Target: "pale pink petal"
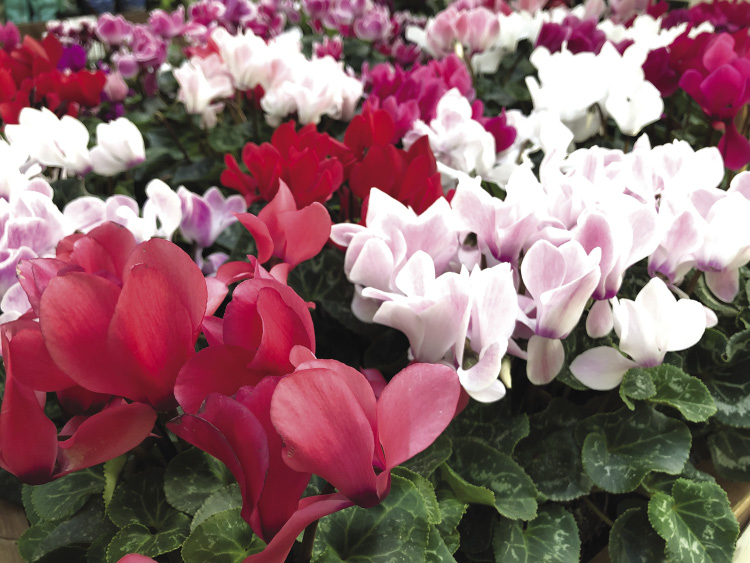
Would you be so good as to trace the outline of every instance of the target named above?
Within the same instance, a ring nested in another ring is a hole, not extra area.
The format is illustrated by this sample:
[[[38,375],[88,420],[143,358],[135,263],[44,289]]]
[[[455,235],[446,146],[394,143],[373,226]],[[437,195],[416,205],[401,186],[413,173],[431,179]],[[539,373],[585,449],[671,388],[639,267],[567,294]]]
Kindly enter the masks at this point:
[[[602,346],[587,350],[573,360],[570,366],[570,370],[576,378],[590,388],[597,390],[608,390],[617,387],[626,373],[630,368],[637,367],[636,363],[625,357],[614,348]]]
[[[565,357],[565,351],[561,340],[557,339],[549,339],[535,335],[528,341],[527,351],[528,355],[527,370],[527,375],[532,384],[539,385],[548,383],[554,379],[562,368]]]
[[[608,300],[594,302],[588,314],[586,321],[586,330],[588,335],[592,338],[602,338],[611,332],[613,328],[613,316],[611,307]]]
[[[728,269],[715,272],[710,271],[705,273],[705,280],[708,287],[718,298],[727,303],[731,303],[736,296],[739,290],[739,269]]]

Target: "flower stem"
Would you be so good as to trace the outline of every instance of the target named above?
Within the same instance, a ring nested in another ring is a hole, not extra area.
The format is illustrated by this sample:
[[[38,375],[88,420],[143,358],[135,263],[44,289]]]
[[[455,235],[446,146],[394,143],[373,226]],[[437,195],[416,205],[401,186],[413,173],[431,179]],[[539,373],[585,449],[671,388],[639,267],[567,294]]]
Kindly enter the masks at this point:
[[[304,532],[303,537],[301,550],[297,560],[298,563],[308,563],[311,561],[313,552],[314,542],[319,520],[316,520],[307,526]],[[325,495],[333,493],[335,489],[330,483],[326,483],[321,491],[321,495]]]
[[[610,527],[614,526],[614,522],[608,517],[587,497],[583,497],[583,501],[587,506],[590,509],[606,524]]]

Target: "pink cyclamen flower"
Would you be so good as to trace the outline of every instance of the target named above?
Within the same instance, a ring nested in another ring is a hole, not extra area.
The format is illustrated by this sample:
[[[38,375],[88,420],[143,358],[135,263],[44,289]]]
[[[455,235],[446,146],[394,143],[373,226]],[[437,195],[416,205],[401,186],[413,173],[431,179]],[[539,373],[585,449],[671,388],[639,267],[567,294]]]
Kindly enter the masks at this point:
[[[365,375],[334,360],[313,360],[304,363],[278,384],[271,403],[271,421],[284,442],[283,459],[291,468],[301,472],[312,472],[322,477],[338,489],[339,493],[303,498],[299,503],[297,510],[261,553],[249,556],[246,563],[276,563],[285,559],[297,537],[311,522],[356,504],[368,508],[378,504],[389,494],[392,469],[425,449],[442,433],[454,416],[459,401],[460,387],[455,372],[449,367],[441,365],[413,364],[396,375],[377,398]]]
[[[252,233],[258,248],[258,261],[264,263],[273,257],[287,265],[289,269],[318,254],[328,240],[331,230],[331,221],[327,209],[321,204],[317,202],[298,210],[292,193],[284,182],[280,180],[278,192],[271,202],[256,216],[250,213],[237,214],[237,219]]]
[[[635,300],[612,299],[614,329],[619,338],[619,350],[605,346],[590,349],[578,356],[570,365],[571,372],[582,382],[593,389],[606,390],[616,387],[630,368],[639,367],[653,367],[661,364],[667,352],[684,350],[696,344],[702,336],[706,327],[706,316],[703,306],[699,302],[688,299],[676,300],[661,278],[652,278],[639,293]]]
[[[99,17],[96,27],[96,36],[104,43],[111,46],[115,46],[120,45],[129,41],[132,35],[133,25],[126,20],[123,16],[119,15],[115,16],[109,13],[105,13]]]
[[[598,284],[601,274],[598,265],[601,258],[601,250],[597,247],[588,254],[575,239],[557,247],[544,240],[538,240],[527,252],[521,265],[521,274],[525,285],[536,306],[535,334],[529,339],[528,352],[527,375],[533,384],[548,383],[557,375],[564,361],[564,352],[561,340],[573,330],[578,322],[585,306]]]

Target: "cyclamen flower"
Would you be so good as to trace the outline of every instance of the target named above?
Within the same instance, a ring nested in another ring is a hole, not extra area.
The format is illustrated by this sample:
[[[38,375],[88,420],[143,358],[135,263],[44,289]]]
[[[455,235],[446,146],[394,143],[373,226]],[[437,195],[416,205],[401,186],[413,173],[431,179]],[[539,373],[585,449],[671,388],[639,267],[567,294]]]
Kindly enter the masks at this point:
[[[202,126],[210,128],[216,125],[217,119],[216,114],[225,106],[221,103],[215,103],[216,100],[230,97],[234,92],[230,78],[218,55],[213,54],[203,59],[195,57],[185,62],[172,72],[180,87],[178,98],[185,104],[185,108],[188,113],[202,116]]]
[[[601,275],[598,265],[601,258],[601,250],[596,248],[588,254],[577,241],[569,241],[557,248],[545,240],[539,240],[528,250],[521,265],[521,272],[524,284],[536,307],[536,317],[533,323],[534,335],[529,339],[527,373],[530,381],[535,384],[549,383],[559,372],[564,362],[564,350],[560,339],[567,337],[577,324],[588,300],[597,286]]]
[[[192,192],[181,186],[177,192],[182,205],[182,219],[180,225],[180,230],[186,241],[195,243],[201,248],[206,248],[212,245],[222,232],[230,225],[236,221],[234,214],[244,212],[246,208],[244,199],[238,195],[231,196],[224,198],[218,188],[212,186],[201,196]]]
[[[248,558],[248,563],[270,563],[283,560],[304,528],[318,518],[355,505],[370,507],[379,504],[390,491],[390,470],[427,448],[442,433],[454,416],[459,397],[459,385],[454,372],[446,366],[418,364],[407,367],[392,379],[377,399],[365,376],[353,369],[332,360],[313,360],[298,366],[296,371],[279,382],[271,402],[271,421],[284,442],[283,459],[294,470],[318,474],[338,489],[338,493],[305,498],[300,501],[297,510],[263,551]]]
[[[84,125],[76,119],[67,115],[60,119],[46,107],[39,110],[25,108],[20,112],[19,125],[6,125],[4,134],[13,145],[17,144],[29,153],[31,158],[42,165],[60,167],[67,173],[84,176],[92,169],[88,148],[89,134]]]
[[[432,258],[436,275],[447,271],[449,262],[454,259],[458,246],[457,230],[450,213],[450,206],[444,198],[440,198],[419,216],[413,211],[381,191],[372,189],[366,219],[367,225],[339,224],[332,227],[331,239],[337,244],[347,247],[344,269],[348,279],[355,284],[355,295],[352,305],[353,314],[369,323],[379,306],[379,301],[363,298],[361,294],[362,288],[370,287],[387,292],[397,292],[395,278],[410,258],[419,251],[423,251]]]
[[[145,160],[145,148],[142,136],[137,127],[130,121],[123,117],[111,122],[97,125],[97,145],[91,149],[89,157],[95,173],[107,176],[112,176],[136,166]]]
[[[460,43],[472,54],[483,52],[493,45],[500,35],[500,23],[497,16],[484,7],[465,10],[458,10],[452,5],[437,14],[435,18],[429,20],[425,29],[427,47],[437,59],[453,53],[454,49],[454,42]]]
[[[111,221],[127,227],[140,243],[155,236],[170,239],[179,226],[182,219],[181,204],[180,199],[170,187],[160,180],[154,179],[146,187],[147,200],[143,207],[143,213],[141,218],[138,203],[128,196],[118,195],[112,196],[105,201],[93,196],[82,197],[72,201],[65,207],[63,214],[71,222],[73,229],[87,232],[96,227]]]
[[[634,301],[623,299],[612,299],[615,332],[619,338],[619,350],[611,347],[596,347],[582,353],[570,364],[570,370],[579,380],[592,389],[607,390],[618,386],[627,371],[634,367],[653,367],[661,364],[667,352],[683,350],[695,345],[700,339],[706,327],[706,318],[703,306],[699,302],[688,299],[676,300],[662,280],[658,278],[652,278],[639,293]],[[630,357],[623,356],[621,352]]]
[[[273,200],[256,215],[249,213],[242,213],[237,215],[238,220],[249,230],[255,240],[258,250],[258,261],[262,264],[275,257],[283,264],[282,268],[287,272],[301,262],[318,254],[330,237],[331,221],[325,206],[316,202],[298,210],[294,198],[286,185],[280,181],[279,189]]]
[[[439,161],[452,169],[467,173],[474,171],[479,175],[489,172],[494,164],[496,155],[495,138],[478,122],[473,119],[473,112],[468,100],[456,89],[452,89],[443,96],[438,103],[436,118],[427,124],[419,120],[414,123],[412,130],[403,137],[404,145],[408,148],[420,137],[427,135],[432,150]]]

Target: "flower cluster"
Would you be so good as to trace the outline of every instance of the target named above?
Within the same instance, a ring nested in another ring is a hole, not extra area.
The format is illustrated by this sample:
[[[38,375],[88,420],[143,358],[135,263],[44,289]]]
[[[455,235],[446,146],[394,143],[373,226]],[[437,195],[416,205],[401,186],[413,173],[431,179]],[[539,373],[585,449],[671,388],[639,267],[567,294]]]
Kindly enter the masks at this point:
[[[464,388],[477,400],[494,401],[505,394],[498,376],[505,351],[528,359],[527,372],[532,383],[546,383],[556,376],[565,361],[562,341],[575,329],[590,299],[597,300],[587,316],[586,325],[591,337],[605,337],[613,327],[612,301],[616,331],[632,340],[620,340],[620,349],[636,359],[652,353],[649,338],[632,343],[633,334],[649,325],[671,343],[657,346],[660,352],[637,365],[659,365],[667,350],[680,350],[695,344],[712,320],[697,301],[681,300],[678,305],[691,313],[671,315],[672,325],[657,325],[670,315],[658,315],[646,308],[649,320],[624,319],[616,298],[628,268],[647,257],[650,275],[666,278],[675,292],[689,271],[704,272],[706,283],[719,298],[731,303],[739,289],[739,268],[750,261],[750,240],[736,234],[750,209],[747,173],[737,177],[728,191],[716,188],[723,172],[719,151],[708,149],[695,153],[684,142],[651,148],[644,136],[631,153],[580,149],[562,160],[547,159],[542,165],[540,182],[522,167],[510,177],[505,201],[494,199],[469,177],[460,181],[450,204],[442,198],[419,216],[382,192],[372,191],[366,226],[339,224],[332,229],[335,243],[348,247],[345,266],[348,278],[358,287],[352,307],[359,318],[399,328],[409,337],[411,356],[420,361],[443,361],[457,369]],[[584,360],[574,361],[571,370],[593,388],[611,388],[618,384],[630,364],[604,361],[619,353],[608,347],[594,368],[587,352],[587,372],[577,370]],[[660,278],[652,279],[650,298],[666,305],[675,301]],[[513,340],[529,340],[525,351]],[[638,323],[639,329],[625,330],[626,323]]]

